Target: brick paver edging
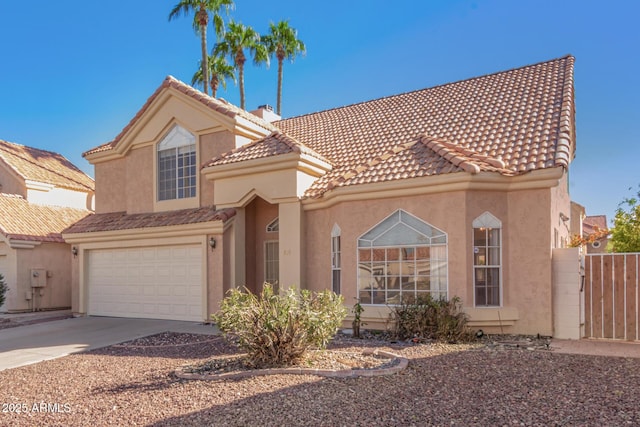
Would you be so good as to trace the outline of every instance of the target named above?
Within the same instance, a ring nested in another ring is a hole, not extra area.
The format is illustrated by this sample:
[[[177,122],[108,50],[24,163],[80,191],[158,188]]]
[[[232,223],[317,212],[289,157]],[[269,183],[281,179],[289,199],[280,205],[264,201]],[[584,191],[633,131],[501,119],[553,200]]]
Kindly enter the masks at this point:
[[[379,350],[365,349],[362,354],[371,354],[393,359],[394,364],[388,367],[368,369],[348,369],[338,370],[306,368],[279,368],[261,369],[236,372],[230,372],[218,374],[201,374],[184,372],[183,368],[175,369],[175,374],[178,378],[198,380],[213,380],[236,379],[246,378],[256,376],[283,374],[308,375],[315,375],[334,378],[346,378],[363,377],[386,376],[400,372],[408,366],[408,359],[389,352]]]

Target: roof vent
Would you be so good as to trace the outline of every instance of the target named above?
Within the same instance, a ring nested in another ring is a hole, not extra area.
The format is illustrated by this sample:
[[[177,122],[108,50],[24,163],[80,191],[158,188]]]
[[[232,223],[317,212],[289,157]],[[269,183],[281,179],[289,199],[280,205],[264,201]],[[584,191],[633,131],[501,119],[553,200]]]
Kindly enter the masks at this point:
[[[258,109],[263,109],[270,112],[273,112],[273,108],[272,106],[268,104],[263,104],[265,105],[260,105],[259,104]]]

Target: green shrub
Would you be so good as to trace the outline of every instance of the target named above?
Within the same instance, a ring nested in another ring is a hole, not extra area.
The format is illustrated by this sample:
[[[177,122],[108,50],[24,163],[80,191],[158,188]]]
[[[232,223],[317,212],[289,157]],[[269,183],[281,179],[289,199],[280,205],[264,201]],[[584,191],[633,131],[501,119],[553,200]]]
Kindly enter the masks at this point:
[[[240,348],[248,353],[249,361],[254,367],[288,366],[301,359],[306,352],[313,348],[324,349],[346,316],[346,311],[342,297],[328,290],[316,293],[305,290],[298,291],[290,289],[282,295],[275,295],[270,284],[265,283],[262,293],[258,295],[236,289],[230,290],[222,302],[220,311],[211,317],[227,338],[236,342]]]
[[[467,327],[468,317],[462,310],[462,305],[459,296],[449,300],[443,298],[435,299],[429,294],[417,297],[404,298],[401,304],[392,308],[391,319],[394,324],[394,333],[397,338],[402,339],[414,338],[425,339],[433,339],[451,343],[471,340],[472,335]]]
[[[2,274],[0,274],[0,306],[2,306],[5,302],[5,295],[8,290],[9,289],[4,280],[4,278]]]

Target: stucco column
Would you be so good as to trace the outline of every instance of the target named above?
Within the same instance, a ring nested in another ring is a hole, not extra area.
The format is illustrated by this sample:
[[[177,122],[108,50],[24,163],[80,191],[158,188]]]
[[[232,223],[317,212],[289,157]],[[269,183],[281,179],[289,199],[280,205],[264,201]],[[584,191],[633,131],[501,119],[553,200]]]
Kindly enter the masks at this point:
[[[288,289],[289,287],[304,288],[303,277],[303,226],[302,207],[299,201],[284,203],[279,203],[279,273],[280,289]]]
[[[237,207],[233,225],[231,249],[231,268],[230,287],[246,286],[246,250],[245,246],[246,240],[246,215],[245,208],[241,208]]]

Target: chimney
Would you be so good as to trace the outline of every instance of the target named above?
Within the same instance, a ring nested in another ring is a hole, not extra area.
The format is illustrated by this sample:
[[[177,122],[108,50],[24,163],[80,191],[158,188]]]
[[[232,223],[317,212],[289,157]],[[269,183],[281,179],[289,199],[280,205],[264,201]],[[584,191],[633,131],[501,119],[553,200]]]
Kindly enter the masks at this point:
[[[281,117],[274,112],[272,106],[267,104],[258,106],[258,109],[250,112],[257,116],[270,123],[281,119]]]

